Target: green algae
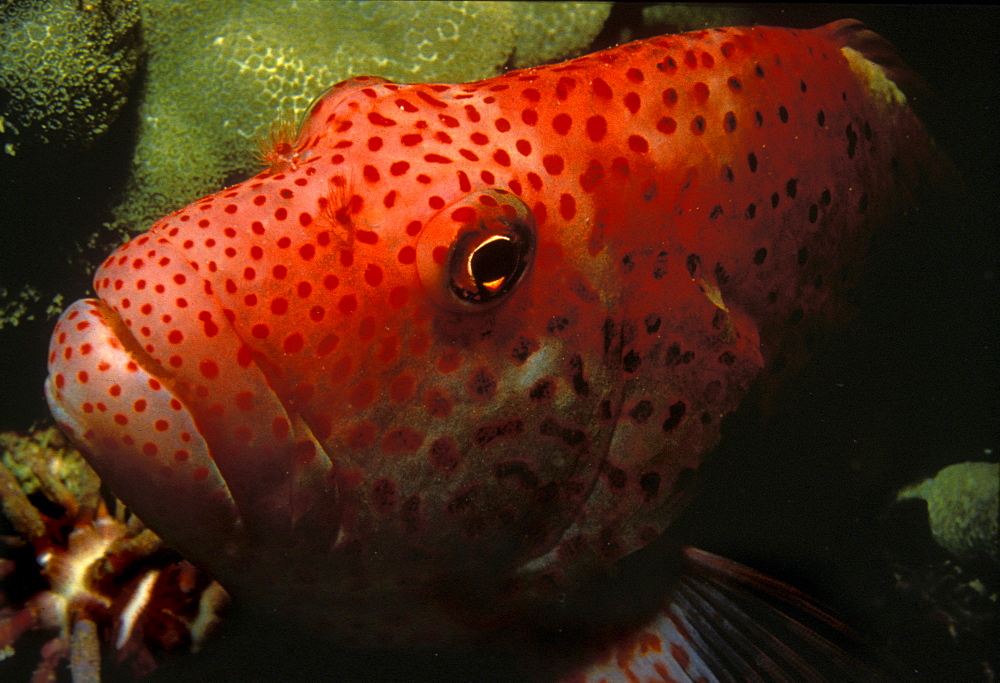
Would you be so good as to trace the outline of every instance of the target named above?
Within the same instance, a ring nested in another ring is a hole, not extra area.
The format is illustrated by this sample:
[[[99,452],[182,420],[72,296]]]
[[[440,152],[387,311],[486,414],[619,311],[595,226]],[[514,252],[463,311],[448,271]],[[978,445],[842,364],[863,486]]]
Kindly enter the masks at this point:
[[[106,133],[126,103],[129,89],[140,65],[139,10],[136,0],[96,0],[89,2],[74,0],[46,0],[39,2],[0,2],[0,147],[4,156],[34,155],[56,151],[85,149]]]
[[[1000,486],[1000,464],[983,462],[964,462],[946,467],[933,476],[898,493],[897,500],[920,498],[927,502],[932,535],[938,544],[958,558],[988,557],[995,562],[1000,561],[998,554],[998,490]]]

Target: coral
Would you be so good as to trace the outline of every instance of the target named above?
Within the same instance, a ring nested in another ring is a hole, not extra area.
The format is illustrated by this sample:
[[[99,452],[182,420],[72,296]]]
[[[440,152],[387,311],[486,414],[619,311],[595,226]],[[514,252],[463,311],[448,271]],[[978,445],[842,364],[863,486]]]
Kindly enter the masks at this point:
[[[965,462],[945,467],[935,476],[900,492],[896,500],[919,498],[927,502],[932,535],[938,544],[960,559],[987,556],[995,562],[1000,561],[998,553],[998,490],[1000,486],[1000,463]]]
[[[195,12],[189,3],[172,0],[142,0],[142,10],[149,52],[147,85],[139,115],[141,127],[133,161],[133,174],[123,202],[115,211],[117,228],[146,229],[153,220],[239,177],[254,173],[254,143],[282,113],[298,118],[315,96],[340,79],[359,74],[377,75],[402,82],[431,81],[462,82],[495,75],[508,66],[523,67],[572,56],[588,46],[607,18],[610,3],[479,2],[419,3],[377,2],[330,3],[323,0],[301,0],[295,3],[255,0],[199,3]]]
[[[11,531],[0,537],[0,663],[0,676],[12,678],[14,647],[26,631],[39,630],[57,633],[41,649],[33,680],[54,680],[63,661],[68,660],[74,681],[97,681],[100,677],[102,642],[113,641],[117,661],[136,677],[156,668],[156,653],[186,648],[195,651],[220,620],[219,613],[229,601],[220,585],[162,546],[162,541],[115,500],[110,508],[102,499],[99,480],[76,450],[68,446],[60,432],[52,427],[26,436],[9,432],[0,434],[0,505]]]
[[[60,150],[86,148],[106,132],[126,102],[127,94],[140,62],[139,9],[135,0],[96,0],[89,2],[74,0],[46,0],[39,2],[0,2],[0,144],[5,155],[12,156]]]

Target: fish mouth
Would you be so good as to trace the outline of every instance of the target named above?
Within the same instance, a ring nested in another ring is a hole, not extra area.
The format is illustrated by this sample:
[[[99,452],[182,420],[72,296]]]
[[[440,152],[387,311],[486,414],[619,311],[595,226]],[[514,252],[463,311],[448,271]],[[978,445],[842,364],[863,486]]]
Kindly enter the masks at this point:
[[[176,392],[174,377],[144,351],[115,310],[100,300],[88,299],[75,302],[62,314],[52,337],[45,391],[49,407],[58,425],[84,454],[101,479],[152,529],[170,540],[173,546],[194,558],[202,557],[208,544],[224,544],[239,526],[239,515],[229,486],[217,468],[192,415]]]

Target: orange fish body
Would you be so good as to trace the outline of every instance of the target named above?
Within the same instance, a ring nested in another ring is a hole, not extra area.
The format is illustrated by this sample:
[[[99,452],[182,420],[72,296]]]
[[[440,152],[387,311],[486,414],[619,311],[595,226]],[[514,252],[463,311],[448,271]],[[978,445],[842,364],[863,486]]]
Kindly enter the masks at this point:
[[[166,540],[218,577],[236,596],[278,607],[343,640],[362,642],[439,642],[479,631],[545,604],[661,534],[683,504],[690,475],[719,437],[721,417],[737,408],[752,383],[813,327],[837,314],[850,270],[930,153],[931,142],[888,73],[849,45],[873,37],[854,22],[842,22],[812,31],[731,28],[651,39],[566,62],[463,85],[403,85],[365,76],[335,85],[314,104],[294,143],[275,149],[270,170],[168,216],[111,255],[95,275],[96,299],[68,308],[53,334],[47,394],[57,421],[87,453],[102,479]]]

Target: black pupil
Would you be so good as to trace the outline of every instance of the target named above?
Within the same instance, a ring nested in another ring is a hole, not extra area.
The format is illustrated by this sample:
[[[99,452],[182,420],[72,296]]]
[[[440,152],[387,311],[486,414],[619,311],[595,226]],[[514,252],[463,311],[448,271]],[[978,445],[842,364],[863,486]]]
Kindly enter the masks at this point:
[[[513,240],[505,238],[491,240],[477,249],[472,255],[470,263],[471,273],[477,284],[488,283],[507,278],[514,274],[517,268],[520,256],[518,247]]]

